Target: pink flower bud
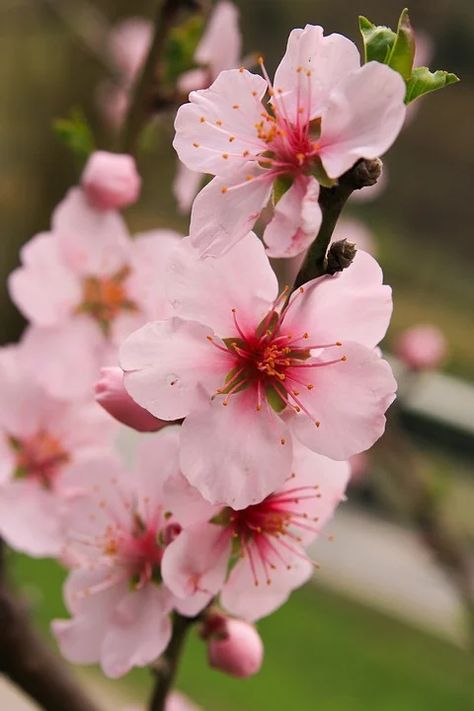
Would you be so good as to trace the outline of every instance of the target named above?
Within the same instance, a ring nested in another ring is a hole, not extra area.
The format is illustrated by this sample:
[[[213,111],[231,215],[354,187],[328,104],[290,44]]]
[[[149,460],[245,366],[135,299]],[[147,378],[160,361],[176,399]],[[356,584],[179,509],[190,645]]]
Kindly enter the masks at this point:
[[[83,171],[81,182],[83,188],[88,199],[93,206],[101,210],[120,209],[128,206],[137,201],[141,186],[141,179],[137,171],[134,158],[126,154],[116,154],[103,151],[97,151],[90,156]]]
[[[160,420],[136,403],[130,396],[125,389],[123,383],[123,371],[118,367],[106,367],[101,369],[102,378],[95,384],[96,401],[113,417],[120,422],[140,432],[154,432],[169,424],[169,422]]]
[[[262,641],[255,627],[249,623],[240,619],[218,616],[218,620],[208,638],[208,659],[211,667],[237,677],[248,677],[257,673],[261,668],[264,650]]]
[[[447,342],[441,330],[434,326],[427,324],[422,324],[407,329],[400,335],[395,344],[395,352],[408,368],[415,370],[421,370],[434,369],[440,366],[445,359],[447,354]]]

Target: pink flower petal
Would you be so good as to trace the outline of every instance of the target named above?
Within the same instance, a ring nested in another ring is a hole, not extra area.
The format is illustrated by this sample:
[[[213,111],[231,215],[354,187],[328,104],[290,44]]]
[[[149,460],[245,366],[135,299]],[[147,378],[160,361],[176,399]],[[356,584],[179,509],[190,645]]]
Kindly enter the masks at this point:
[[[52,492],[42,489],[40,485],[32,481],[15,481],[10,484],[0,488],[0,533],[10,547],[34,557],[53,557],[59,554],[63,542],[62,529],[63,506],[61,500]]]
[[[131,245],[125,223],[119,213],[112,210],[104,211],[96,209],[91,206],[80,188],[72,188],[54,211],[52,220],[53,230],[58,240],[59,249],[64,262],[78,276],[104,276],[114,274],[128,263]]]
[[[79,281],[62,260],[57,239],[53,234],[45,233],[37,235],[22,248],[21,253],[22,266],[12,272],[9,278],[9,290],[12,300],[29,320],[43,326],[53,326],[71,317],[75,308],[80,302],[82,293]]]
[[[385,153],[395,140],[404,123],[406,111],[404,100],[406,88],[402,76],[387,66],[377,62],[370,62],[359,69],[349,74],[341,80],[330,96],[322,116],[319,154],[330,178],[337,178],[352,166],[360,158],[373,159]]]
[[[213,336],[213,331],[199,323],[178,318],[173,318],[166,321],[159,321],[148,324],[128,337],[121,347],[120,354],[121,366],[125,372],[124,384],[128,392],[136,402],[160,419],[173,420],[185,417],[196,405],[200,400],[199,386],[210,394],[222,383],[223,377],[232,367],[232,359],[209,343],[207,336]]]
[[[275,207],[273,218],[265,229],[263,237],[267,247],[267,253],[270,257],[285,258],[294,256],[306,250],[314,240],[318,234],[322,219],[322,213],[318,202],[319,194],[319,183],[311,176],[300,176],[280,199]]]
[[[261,100],[267,88],[267,83],[263,78],[242,69],[232,69],[220,73],[212,85],[207,89],[192,92],[189,97],[190,103],[181,106],[178,111],[175,122],[176,135],[173,144],[181,161],[192,170],[215,175],[225,175],[241,167],[246,161],[246,152],[254,154],[265,150],[265,143],[259,139],[255,126],[261,119],[262,106]]]
[[[218,259],[200,259],[198,252],[192,246],[188,238],[181,243],[170,258],[166,278],[166,289],[168,297],[177,315],[207,324],[223,338],[236,333],[236,329],[232,309],[236,309],[240,327],[250,331],[256,328],[277,297],[278,286],[276,278],[267,258],[262,244],[253,233],[249,233],[237,244]],[[245,288],[242,287],[241,275],[245,274]]]
[[[347,38],[338,34],[334,34],[324,37],[322,27],[307,24],[304,29],[293,29],[289,36],[286,52],[275,73],[274,88],[283,90],[282,100],[289,116],[297,123],[298,119],[298,108],[302,106],[307,111],[306,115],[311,119],[321,114],[322,108],[326,105],[330,92],[345,75],[360,66],[360,58],[356,45]],[[311,72],[310,78],[305,74]],[[302,70],[297,72],[301,66]]]
[[[242,39],[239,29],[239,10],[233,3],[226,0],[221,0],[216,4],[207,24],[206,29],[196,49],[194,56],[196,63],[209,66],[213,76],[216,77],[221,71],[237,67],[240,60]]]
[[[292,298],[296,305],[290,309],[285,321],[288,330],[297,334],[309,331],[309,344],[330,343],[340,341],[354,341],[373,348],[384,336],[388,327],[392,311],[391,287],[382,284],[383,274],[376,260],[367,253],[359,250],[352,265],[336,275],[320,277],[304,285],[304,294],[296,292]]]
[[[396,384],[389,365],[373,350],[355,343],[346,342],[340,350],[342,356],[346,356],[347,360],[316,368],[294,368],[301,382],[315,386],[310,390],[301,386],[299,399],[320,424],[317,428],[313,421],[302,412],[293,416],[289,422],[294,433],[307,447],[328,457],[338,460],[347,459],[354,454],[367,449],[382,435],[385,427],[384,413],[395,397]],[[329,360],[335,349],[324,349],[320,361]]]
[[[210,503],[230,505],[237,510],[260,501],[281,485],[291,469],[292,446],[286,425],[264,400],[261,411],[256,410],[256,395],[251,386],[245,390],[232,396],[227,407],[223,406],[222,398],[203,402],[201,408],[193,411],[186,419],[182,427],[180,459],[183,473]],[[203,447],[203,442],[212,442],[212,447]]]
[[[171,637],[171,623],[168,614],[170,610],[170,597],[166,590],[152,584],[146,586],[142,589],[129,592],[120,602],[114,610],[102,645],[100,662],[104,673],[111,678],[117,678],[125,674],[133,667],[143,667],[155,660],[165,649]]]
[[[267,584],[265,571],[258,567],[259,584],[255,586],[255,580],[247,556],[238,562],[232,570],[221,594],[221,602],[224,608],[232,614],[250,621],[256,620],[269,614],[286,602],[292,590],[304,584],[311,576],[313,568],[310,562],[288,551],[285,557],[287,565],[280,565],[271,571],[271,582]],[[258,553],[253,546],[253,555],[258,564]]]
[[[162,563],[162,571],[163,579],[168,588],[179,598],[197,598],[198,611],[203,608],[216,593],[221,589],[226,577],[231,548],[229,536],[225,536],[224,529],[220,526],[208,523],[201,523],[186,529],[166,548]]]
[[[252,230],[263,208],[270,198],[273,181],[272,173],[261,168],[256,164],[249,163],[226,178],[217,177],[201,190],[194,202],[191,215],[190,232],[191,243],[199,250],[201,256],[219,257]]]
[[[177,201],[180,212],[185,213],[189,212],[193,202],[200,189],[203,178],[202,174],[198,172],[190,170],[179,160],[176,175],[173,185],[173,193]]]

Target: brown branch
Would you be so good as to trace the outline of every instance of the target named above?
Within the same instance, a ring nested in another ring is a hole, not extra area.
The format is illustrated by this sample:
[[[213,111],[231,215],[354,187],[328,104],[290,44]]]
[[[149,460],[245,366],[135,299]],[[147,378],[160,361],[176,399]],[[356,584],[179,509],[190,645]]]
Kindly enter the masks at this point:
[[[295,281],[294,288],[298,287],[314,278],[325,274],[327,270],[327,263],[326,254],[336,223],[347,200],[353,191],[375,184],[381,173],[382,163],[378,158],[374,160],[360,160],[348,171],[339,178],[336,186],[329,188],[321,187],[319,201],[322,212],[323,218],[319,233],[309,249],[305,259]]]
[[[177,21],[182,11],[199,11],[202,7],[200,0],[161,0],[156,15],[153,38],[140,76],[135,86],[129,110],[125,122],[121,142],[121,150],[132,155],[136,154],[139,139],[142,129],[150,118],[158,109],[166,108],[175,103],[174,98],[163,95],[161,88],[162,61],[168,35],[170,31]]]
[[[173,632],[172,637],[168,646],[161,658],[157,662],[153,669],[155,676],[155,687],[149,705],[149,711],[164,711],[168,694],[173,684],[186,635],[191,625],[195,623],[199,618],[189,618],[176,614],[173,625]]]
[[[31,624],[25,605],[9,587],[5,567],[5,553],[4,544],[0,540],[0,672],[6,676],[46,711],[99,711],[97,706],[86,695],[67,668],[53,652]]]

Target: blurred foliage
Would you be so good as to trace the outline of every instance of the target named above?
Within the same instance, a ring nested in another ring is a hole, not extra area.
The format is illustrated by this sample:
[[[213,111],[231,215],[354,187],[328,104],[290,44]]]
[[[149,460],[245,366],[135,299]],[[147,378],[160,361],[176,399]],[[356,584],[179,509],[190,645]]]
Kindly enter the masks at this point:
[[[95,143],[93,133],[81,108],[74,108],[69,113],[68,117],[56,119],[53,123],[53,129],[58,137],[72,152],[76,156],[80,169],[95,148]]]
[[[172,29],[168,37],[164,54],[165,62],[165,74],[164,78],[167,85],[173,87],[175,82],[181,74],[195,67],[194,58],[194,54],[204,29],[204,18],[200,15],[191,16],[186,22]]]
[[[258,711],[262,710],[287,711],[290,704],[300,711],[444,711],[450,708],[460,711],[471,710],[473,690],[472,660],[467,654],[447,643],[420,632],[357,603],[349,601],[323,589],[307,586],[293,594],[289,602],[275,614],[261,621],[259,628],[266,646],[266,658],[260,675],[246,680],[233,679],[208,667],[203,644],[192,630],[176,685],[208,711]],[[22,556],[14,556],[12,566],[16,577],[26,592],[42,628],[46,630],[50,619],[65,614],[60,598],[61,569],[53,562],[32,560]],[[150,673],[144,669],[130,673],[121,683],[127,695],[131,687],[142,699],[150,684]]]

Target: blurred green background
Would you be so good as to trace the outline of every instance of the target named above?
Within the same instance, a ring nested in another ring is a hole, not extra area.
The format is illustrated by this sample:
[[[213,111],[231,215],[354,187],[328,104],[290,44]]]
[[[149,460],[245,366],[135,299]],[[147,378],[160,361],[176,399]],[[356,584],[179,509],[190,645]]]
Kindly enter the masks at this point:
[[[444,330],[450,345],[449,371],[470,382],[474,376],[472,317],[474,302],[473,257],[474,201],[472,197],[474,89],[474,3],[470,0],[413,0],[409,7],[413,25],[430,35],[435,49],[430,66],[458,73],[462,83],[426,98],[385,159],[389,181],[386,189],[376,202],[353,205],[347,211],[365,221],[374,231],[387,282],[394,287],[395,314],[386,344],[390,344],[401,329],[418,322],[432,322]],[[295,594],[288,605],[260,624],[267,652],[264,670],[255,680],[236,682],[207,669],[201,642],[192,640],[179,680],[181,687],[210,711],[286,710],[292,705],[303,711],[355,711],[359,709],[378,711],[463,711],[473,708],[472,660],[464,651],[327,590],[307,588]],[[78,181],[78,167],[69,151],[50,130],[54,119],[82,106],[102,148],[112,144],[96,106],[97,87],[104,74],[100,63],[58,17],[53,0],[0,0],[0,84],[3,90],[0,111],[0,297],[2,342],[17,339],[24,323],[6,295],[5,278],[18,262],[18,248],[34,234],[48,228],[51,212],[68,188]],[[270,72],[282,55],[289,29],[309,22],[323,25],[327,31],[340,31],[358,42],[357,15],[362,13],[376,22],[395,26],[402,5],[394,0],[240,0],[245,53],[256,50],[263,53]],[[174,226],[186,232],[186,218],[177,216],[171,186],[176,161],[171,147],[173,115],[162,114],[150,139],[150,150],[139,158],[145,186],[140,203],[126,214],[132,231],[157,226]],[[15,576],[27,593],[44,629],[52,615],[61,614],[59,567],[15,556]],[[465,459],[453,460],[453,452],[440,452],[431,440],[422,453],[427,469],[458,470],[457,485],[446,494],[444,507],[446,519],[472,525],[472,471]],[[112,23],[131,14],[151,17],[157,3],[147,0],[104,0],[91,3]],[[126,679],[127,687],[142,694],[149,681],[146,671]]]

